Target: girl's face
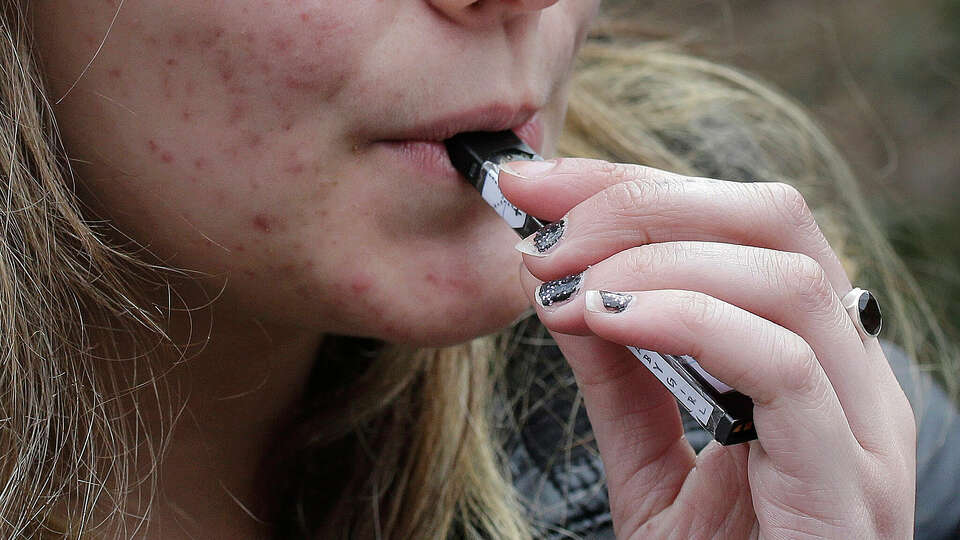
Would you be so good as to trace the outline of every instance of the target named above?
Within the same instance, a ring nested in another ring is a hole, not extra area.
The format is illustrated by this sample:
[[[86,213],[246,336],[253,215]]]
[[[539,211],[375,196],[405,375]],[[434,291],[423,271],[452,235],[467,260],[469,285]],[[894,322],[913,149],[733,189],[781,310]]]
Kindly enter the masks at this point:
[[[410,343],[439,345],[459,341],[506,325],[528,305],[519,285],[515,234],[453,170],[439,144],[409,141],[438,140],[459,131],[513,128],[536,149],[549,156],[562,124],[572,60],[600,0],[228,0],[59,0],[31,3],[34,26],[54,102],[62,135],[82,184],[84,200],[169,264],[219,276],[207,282],[210,297],[219,296],[218,316],[258,317],[259,321]]]

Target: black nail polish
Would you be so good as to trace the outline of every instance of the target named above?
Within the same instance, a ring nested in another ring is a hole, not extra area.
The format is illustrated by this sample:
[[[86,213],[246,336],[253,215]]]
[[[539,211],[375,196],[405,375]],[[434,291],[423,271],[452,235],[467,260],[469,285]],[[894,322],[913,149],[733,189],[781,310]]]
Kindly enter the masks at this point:
[[[630,294],[618,293],[601,290],[599,292],[604,306],[609,312],[619,313],[625,310],[634,297]]]
[[[553,304],[562,302],[569,299],[579,290],[582,279],[582,273],[547,282],[540,285],[538,299],[543,306],[549,306]]]
[[[560,221],[553,223],[547,225],[538,230],[533,239],[533,244],[540,253],[543,253],[556,244],[562,235],[565,229],[566,219],[561,219]]]

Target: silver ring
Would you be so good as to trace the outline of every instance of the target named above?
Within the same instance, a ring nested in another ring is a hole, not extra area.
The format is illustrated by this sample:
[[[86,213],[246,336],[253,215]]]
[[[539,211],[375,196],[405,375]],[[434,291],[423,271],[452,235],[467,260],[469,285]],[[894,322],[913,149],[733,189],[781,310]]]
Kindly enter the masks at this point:
[[[853,321],[863,339],[870,337],[876,337],[880,332],[882,325],[882,318],[879,304],[874,295],[865,289],[855,288],[842,298],[841,302]]]

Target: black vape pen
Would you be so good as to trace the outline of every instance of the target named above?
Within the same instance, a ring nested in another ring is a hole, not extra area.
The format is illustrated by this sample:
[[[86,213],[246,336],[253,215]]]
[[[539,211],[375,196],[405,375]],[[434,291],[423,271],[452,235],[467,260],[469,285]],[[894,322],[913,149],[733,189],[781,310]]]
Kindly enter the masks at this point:
[[[691,415],[721,444],[728,445],[746,442],[757,438],[753,420],[753,405],[750,398],[729,387],[705,371],[693,357],[662,354],[628,345],[629,350],[664,384]],[[511,131],[461,133],[445,141],[446,148],[453,164],[480,193],[490,206],[494,208],[523,239],[548,223],[543,222],[518,209],[504,197],[499,188],[498,178],[501,164],[510,161],[543,159]]]

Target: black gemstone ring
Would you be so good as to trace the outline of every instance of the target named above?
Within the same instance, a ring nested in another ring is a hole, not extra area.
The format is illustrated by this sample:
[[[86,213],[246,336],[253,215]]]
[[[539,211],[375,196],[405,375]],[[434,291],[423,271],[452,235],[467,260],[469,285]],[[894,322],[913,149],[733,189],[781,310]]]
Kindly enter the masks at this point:
[[[842,298],[842,305],[850,315],[862,338],[875,337],[879,334],[882,324],[882,318],[879,305],[874,295],[868,291],[858,288],[854,288]]]

